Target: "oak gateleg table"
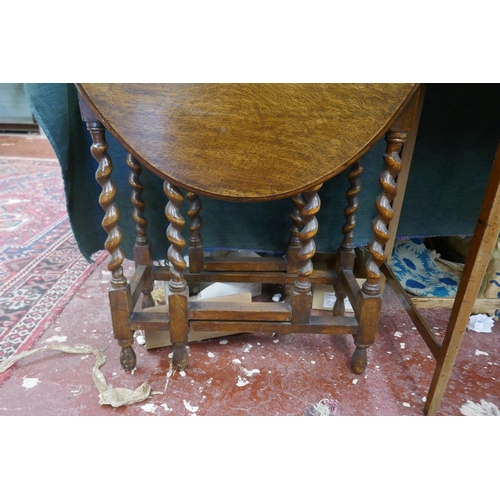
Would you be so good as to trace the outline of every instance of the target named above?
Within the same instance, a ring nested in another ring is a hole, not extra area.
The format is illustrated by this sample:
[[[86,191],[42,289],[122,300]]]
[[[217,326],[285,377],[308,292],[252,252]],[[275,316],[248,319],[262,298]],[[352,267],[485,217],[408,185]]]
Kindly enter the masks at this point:
[[[99,202],[105,212],[102,224],[107,233],[105,246],[110,256],[108,267],[112,274],[109,295],[114,336],[121,347],[121,364],[127,372],[135,369],[134,330],[168,330],[173,347],[173,368],[186,369],[189,363],[187,347],[190,332],[234,332],[352,334],[355,346],[350,363],[353,373],[362,373],[367,365],[367,351],[377,334],[385,277],[382,267],[392,253],[424,96],[424,85],[414,84],[79,84],[80,112],[92,138],[91,152],[98,164],[96,178],[102,188]],[[203,248],[202,201],[204,196],[235,202],[258,202],[290,198],[290,240],[283,257],[226,259],[205,257]],[[355,254],[352,242],[363,169],[363,155],[383,136],[387,142],[378,196],[373,201],[376,209],[364,283],[360,287],[353,273]],[[318,224],[315,216],[320,209],[320,189],[323,183],[348,168],[349,172],[344,211],[343,240],[336,252],[335,270],[314,270],[312,261]],[[118,208],[114,202],[116,186],[112,178],[113,163],[107,151],[106,130],[126,149],[136,234],[134,253],[136,269],[130,281],[124,276]],[[207,303],[188,300],[189,281],[206,282],[254,282],[282,284],[287,290],[285,302]],[[163,179],[167,201],[166,210],[169,268],[153,265],[140,177],[144,167]],[[330,316],[311,316],[312,284],[333,284],[337,298]],[[167,280],[169,313],[151,313],[153,283]],[[180,208],[187,198],[190,223],[188,243],[182,233],[186,223]],[[354,317],[345,315],[343,298],[348,297],[354,308]],[[183,257],[189,254],[189,268]]]

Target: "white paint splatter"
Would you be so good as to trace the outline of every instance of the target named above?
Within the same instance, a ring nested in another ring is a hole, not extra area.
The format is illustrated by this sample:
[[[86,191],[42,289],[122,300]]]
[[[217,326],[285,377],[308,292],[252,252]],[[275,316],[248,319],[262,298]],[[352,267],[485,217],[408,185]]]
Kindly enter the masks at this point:
[[[314,364],[312,365],[316,364],[316,361],[311,360],[311,364]]]
[[[245,375],[250,377],[254,375],[255,374],[260,374],[260,370],[258,369],[248,370],[242,367],[241,369]]]
[[[422,402],[424,402],[424,404],[427,400],[427,399],[424,395],[422,398]]]
[[[158,407],[154,404],[153,403],[149,403],[142,406],[141,407],[142,410],[148,413],[155,413]]]
[[[400,343],[400,347],[401,349],[405,349],[405,343]]]
[[[408,403],[407,402],[403,402],[402,405],[406,407],[410,407],[412,406]]]
[[[476,356],[483,355],[488,356],[490,355],[486,352],[482,351],[476,349],[475,354]]]
[[[392,352],[391,351],[387,351],[387,354],[392,354]]]
[[[238,359],[233,359],[232,362],[234,364],[241,364],[241,361]]]
[[[189,401],[184,400],[183,403],[186,409],[191,412],[193,413],[198,411],[199,408],[200,407],[191,405]]]
[[[23,387],[27,389],[29,389],[33,388],[40,383],[40,380],[37,378],[24,378],[22,384]]]
[[[352,382],[352,384],[356,385],[358,383],[358,379],[353,379]]]
[[[247,379],[243,378],[242,377],[238,375],[238,380],[236,384],[238,387],[242,387],[250,383],[249,382]]]
[[[185,377],[186,375],[185,371],[181,370],[180,372],[179,370],[179,373],[181,377]]]
[[[215,356],[216,355],[212,352],[208,352],[207,354],[209,358],[214,358]]]
[[[394,334],[395,337],[398,338],[402,337],[403,336],[402,332],[396,331]]]
[[[162,403],[160,406],[164,408],[165,411],[173,411],[173,409],[169,408],[167,404],[166,403]]]
[[[207,380],[207,384],[209,384],[209,385],[213,382],[213,378],[211,378]]]
[[[224,345],[228,343],[228,340],[226,339],[222,339],[224,340],[220,340],[219,343],[220,344]]]
[[[45,340],[46,343],[53,342],[64,342],[67,340],[67,336],[53,336]]]
[[[136,338],[137,343],[140,345],[145,345],[146,343],[146,339],[144,335],[138,335]]]
[[[173,352],[171,352],[168,354],[168,358],[171,359],[173,358]]]
[[[279,343],[279,339],[275,339],[274,338],[273,343]]]
[[[253,347],[253,345],[249,343],[248,343],[243,346],[243,352],[249,352]]]

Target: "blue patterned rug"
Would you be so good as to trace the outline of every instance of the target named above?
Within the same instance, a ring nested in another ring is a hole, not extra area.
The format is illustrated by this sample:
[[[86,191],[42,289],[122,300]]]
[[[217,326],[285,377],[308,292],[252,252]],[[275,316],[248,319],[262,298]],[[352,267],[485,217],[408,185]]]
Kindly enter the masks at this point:
[[[459,279],[456,275],[441,270],[435,263],[429,251],[421,239],[417,238],[396,242],[391,262],[391,267],[396,276],[406,291],[420,297],[455,297],[457,290]]]

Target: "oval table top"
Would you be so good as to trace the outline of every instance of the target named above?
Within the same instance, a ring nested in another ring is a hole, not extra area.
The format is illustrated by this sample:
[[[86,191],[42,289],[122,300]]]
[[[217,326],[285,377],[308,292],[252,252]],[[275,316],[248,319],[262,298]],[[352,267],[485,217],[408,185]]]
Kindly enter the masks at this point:
[[[329,179],[357,160],[381,138],[416,91],[417,84],[110,84],[76,84],[84,98],[105,126],[135,158],[162,178],[179,187],[217,198],[240,201],[270,200],[290,196]]]

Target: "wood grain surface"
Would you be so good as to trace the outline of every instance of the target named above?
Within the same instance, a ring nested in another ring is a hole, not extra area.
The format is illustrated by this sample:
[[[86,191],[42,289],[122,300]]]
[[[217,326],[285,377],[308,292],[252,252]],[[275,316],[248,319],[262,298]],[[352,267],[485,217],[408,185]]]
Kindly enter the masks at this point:
[[[359,158],[383,135],[418,88],[417,84],[112,84],[76,84],[89,105],[106,127],[132,155],[159,176],[179,187],[218,198],[239,201],[269,200],[291,196],[331,178]]]

